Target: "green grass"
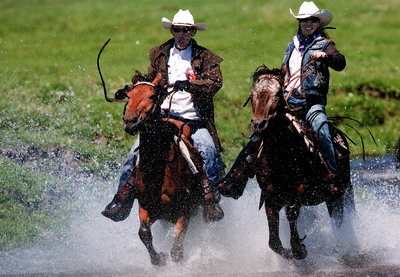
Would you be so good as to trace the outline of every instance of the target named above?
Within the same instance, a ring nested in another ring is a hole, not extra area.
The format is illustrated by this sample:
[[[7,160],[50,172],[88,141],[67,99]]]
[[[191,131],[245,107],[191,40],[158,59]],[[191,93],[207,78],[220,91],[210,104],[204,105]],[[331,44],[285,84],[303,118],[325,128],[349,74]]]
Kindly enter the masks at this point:
[[[105,102],[96,65],[97,52],[108,38],[112,39],[102,55],[101,66],[110,93],[128,83],[135,69],[145,72],[148,65],[148,49],[171,38],[169,32],[161,27],[161,18],[166,15],[170,20],[179,8],[192,10],[196,22],[207,22],[209,29],[196,35],[196,40],[224,58],[222,65],[224,85],[215,98],[216,120],[224,150],[223,157],[229,167],[243,145],[250,134],[249,125],[252,109],[241,107],[250,92],[250,75],[262,63],[272,67],[280,67],[286,45],[296,32],[296,22],[289,12],[289,7],[296,11],[302,2],[254,0],[215,1],[211,0],[196,1],[94,0],[81,1],[63,0],[56,1],[44,0],[1,0],[0,5],[0,79],[0,149],[26,149],[33,146],[44,150],[53,148],[70,149],[79,156],[82,167],[91,172],[106,172],[108,168],[118,168],[135,139],[124,133],[121,118],[122,104]],[[400,38],[396,34],[400,4],[399,0],[367,1],[362,2],[339,0],[335,1],[317,0],[318,7],[329,9],[335,17],[331,25],[338,29],[328,31],[339,50],[346,56],[348,65],[343,72],[331,72],[331,90],[329,96],[328,115],[350,116],[361,121],[371,129],[378,143],[374,145],[366,129],[354,124],[364,137],[367,155],[380,155],[394,152],[400,129],[400,68],[398,64]],[[9,230],[13,223],[8,215],[21,213],[23,218],[35,218],[36,210],[1,200],[1,219],[7,213],[7,220],[0,227]],[[8,171],[1,170],[2,181],[0,191],[6,191],[5,185],[33,182],[31,187],[41,187],[47,180],[45,173],[33,174],[27,179],[17,173],[7,183]],[[352,147],[353,156],[358,156],[363,152],[356,133],[348,128],[344,128],[359,144]],[[1,161],[16,172],[23,172],[36,169],[13,164],[3,157]],[[38,192],[25,188],[21,191],[32,196]],[[6,242],[22,240],[16,236],[4,238]],[[25,230],[34,230],[18,225],[17,230]],[[26,224],[31,225],[34,220],[28,220]],[[45,193],[39,197],[47,198]]]
[[[66,203],[71,195],[72,191],[67,183],[46,174],[36,172],[23,167],[0,155],[0,215],[1,220],[0,249],[5,250],[22,244],[26,244],[31,242],[52,226],[64,224],[65,217],[68,213],[61,214],[60,210],[65,212],[71,210]]]

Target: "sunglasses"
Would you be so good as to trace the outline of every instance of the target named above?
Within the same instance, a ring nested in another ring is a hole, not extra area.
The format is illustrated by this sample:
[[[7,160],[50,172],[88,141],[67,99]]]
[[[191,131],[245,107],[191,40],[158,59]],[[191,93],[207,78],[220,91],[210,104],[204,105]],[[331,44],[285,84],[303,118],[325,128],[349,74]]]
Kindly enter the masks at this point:
[[[184,33],[188,33],[194,29],[192,27],[188,27],[182,28],[173,27],[172,30],[174,33],[178,33],[182,32]]]
[[[311,18],[299,19],[300,24],[301,23],[305,23],[309,22],[314,23],[318,23],[320,21],[319,18],[313,17],[309,17]]]

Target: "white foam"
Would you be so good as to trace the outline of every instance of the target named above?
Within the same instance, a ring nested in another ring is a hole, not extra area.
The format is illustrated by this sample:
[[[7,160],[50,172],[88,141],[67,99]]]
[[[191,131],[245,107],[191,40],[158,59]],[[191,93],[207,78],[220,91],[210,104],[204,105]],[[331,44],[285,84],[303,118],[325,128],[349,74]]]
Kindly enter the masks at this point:
[[[400,253],[400,224],[399,205],[389,205],[379,200],[360,185],[356,185],[356,203],[357,217],[345,223],[341,230],[334,230],[324,205],[303,208],[299,220],[299,232],[301,237],[308,235],[304,242],[309,252],[306,260],[296,261],[287,261],[273,252],[268,246],[268,225],[264,210],[258,210],[260,191],[254,180],[249,183],[243,196],[238,200],[223,198],[221,205],[225,212],[225,217],[220,223],[204,224],[200,213],[192,219],[185,241],[185,256],[182,263],[176,264],[169,260],[165,267],[152,266],[147,251],[137,235],[139,224],[137,213],[137,203],[135,203],[131,216],[123,222],[115,223],[101,216],[100,212],[111,198],[112,191],[105,193],[87,193],[81,200],[82,214],[76,216],[69,229],[56,238],[52,237],[51,241],[29,248],[0,253],[0,275],[25,274],[59,274],[99,276],[233,276],[260,276],[268,274],[294,276],[299,272],[316,276],[320,273],[357,271],[376,265],[392,264],[399,267]],[[157,222],[153,227],[154,244],[157,250],[169,253],[172,242],[172,225]],[[281,235],[284,246],[289,247],[289,228],[283,212],[281,212]]]

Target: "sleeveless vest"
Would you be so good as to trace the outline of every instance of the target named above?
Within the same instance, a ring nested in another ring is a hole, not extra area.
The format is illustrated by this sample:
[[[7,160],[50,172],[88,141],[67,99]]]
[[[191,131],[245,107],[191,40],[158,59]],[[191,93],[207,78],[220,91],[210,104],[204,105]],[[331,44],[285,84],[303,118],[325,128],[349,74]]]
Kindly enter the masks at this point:
[[[327,65],[319,61],[315,61],[307,67],[304,72],[304,66],[309,62],[312,55],[318,52],[323,52],[331,42],[331,40],[321,37],[316,39],[305,49],[302,60],[301,65],[302,69],[300,74],[305,74],[311,72],[313,72],[303,81],[301,89],[303,93],[320,96],[324,99],[326,104],[326,96],[328,92],[330,75]],[[285,53],[283,61],[283,65],[289,68],[288,63],[295,46],[292,40],[288,45]]]

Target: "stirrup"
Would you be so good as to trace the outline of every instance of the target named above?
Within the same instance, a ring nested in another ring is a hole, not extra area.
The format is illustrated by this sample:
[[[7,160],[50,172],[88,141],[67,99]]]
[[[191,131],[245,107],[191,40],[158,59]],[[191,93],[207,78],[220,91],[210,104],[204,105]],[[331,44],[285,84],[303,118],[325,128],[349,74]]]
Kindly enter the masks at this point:
[[[338,197],[343,196],[344,192],[344,188],[338,181],[338,174],[332,172],[328,172],[326,176],[325,176],[327,184],[327,188],[330,195],[334,197]]]

